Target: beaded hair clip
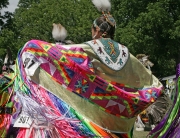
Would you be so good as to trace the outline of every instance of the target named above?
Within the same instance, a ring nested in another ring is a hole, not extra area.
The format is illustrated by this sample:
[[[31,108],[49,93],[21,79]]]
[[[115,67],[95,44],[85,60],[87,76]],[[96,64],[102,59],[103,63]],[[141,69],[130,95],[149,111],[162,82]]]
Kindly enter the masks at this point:
[[[112,15],[108,12],[108,13],[105,14],[104,12],[103,15],[108,23],[112,26],[114,27],[115,26],[116,28],[116,22]]]

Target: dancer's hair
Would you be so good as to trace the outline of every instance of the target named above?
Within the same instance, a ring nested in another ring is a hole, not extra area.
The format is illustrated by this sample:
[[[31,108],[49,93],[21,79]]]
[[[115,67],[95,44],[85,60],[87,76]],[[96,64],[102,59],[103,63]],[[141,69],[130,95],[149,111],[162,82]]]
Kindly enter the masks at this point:
[[[102,32],[102,37],[106,38],[110,38],[113,39],[114,37],[115,32],[116,24],[115,20],[110,13],[111,7],[111,5],[110,0],[92,0],[93,3],[98,10],[102,12],[102,14],[99,18],[95,19],[93,23],[93,27],[94,29],[99,31]]]
[[[102,37],[107,38],[109,38],[114,39],[115,29],[115,25],[113,25],[109,23],[104,15],[101,15],[100,17],[94,20],[93,25],[94,30],[100,30],[98,31],[102,32]],[[111,17],[112,19],[112,16]]]

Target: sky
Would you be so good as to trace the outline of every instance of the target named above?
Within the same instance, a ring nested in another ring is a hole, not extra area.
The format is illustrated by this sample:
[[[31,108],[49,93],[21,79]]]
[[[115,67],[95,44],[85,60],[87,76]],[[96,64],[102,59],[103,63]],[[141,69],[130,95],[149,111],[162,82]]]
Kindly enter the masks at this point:
[[[17,5],[19,1],[20,0],[9,0],[10,5],[9,3],[8,8],[3,8],[1,11],[2,15],[3,14],[5,10],[6,11],[14,12],[14,11],[17,7]]]

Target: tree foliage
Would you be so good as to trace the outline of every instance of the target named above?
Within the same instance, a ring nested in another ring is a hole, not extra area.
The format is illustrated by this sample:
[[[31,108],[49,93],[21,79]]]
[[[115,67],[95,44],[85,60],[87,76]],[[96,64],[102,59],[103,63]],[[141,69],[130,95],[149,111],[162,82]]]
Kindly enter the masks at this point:
[[[19,49],[28,41],[32,39],[37,39],[46,41],[50,42],[54,42],[51,32],[52,32],[52,23],[61,23],[68,31],[68,38],[76,43],[81,43],[91,39],[91,25],[93,21],[99,14],[95,8],[90,0],[81,0],[83,1],[75,0],[68,0],[64,1],[58,0],[50,0],[52,1],[46,0],[20,0],[18,4],[18,8],[15,12],[13,17],[13,21],[10,27],[2,30],[0,38],[0,43],[3,47],[10,46],[14,53],[14,57],[16,56]]]
[[[55,23],[61,23],[68,31],[68,38],[77,43],[81,43],[85,41],[90,39],[91,34],[91,26],[92,22],[99,14],[97,13],[90,0],[85,1],[71,0],[62,1],[58,0],[30,0],[31,4],[27,4],[29,3],[23,1],[19,3],[19,8],[16,12],[15,16],[14,17],[14,25],[18,31],[18,35],[17,46],[22,46],[23,43],[31,39],[38,39],[46,41],[53,42],[54,41],[51,34],[52,30],[52,24]]]
[[[0,36],[2,33],[2,29],[3,29],[10,26],[12,19],[12,13],[11,13],[7,11],[4,13],[2,11],[3,8],[7,8],[7,7],[9,4],[9,0],[1,0],[0,3],[0,28],[1,32],[0,30]],[[0,61],[1,59],[0,65],[0,69],[1,71],[2,61],[4,57],[3,58],[5,51],[6,51],[4,46],[3,46],[1,42],[6,41],[5,39],[0,37]]]
[[[117,22],[117,27],[115,36],[115,40],[127,46],[130,52],[134,55],[142,53],[148,55],[150,60],[155,64],[152,69],[153,73],[157,76],[160,77],[168,75],[172,75],[175,71],[174,69],[177,63],[179,63],[180,47],[179,48],[180,41],[180,1],[174,0],[150,0],[146,1],[142,0],[125,0],[121,1],[117,0],[111,0],[112,4],[112,13]],[[54,42],[51,32],[53,23],[61,23],[68,31],[68,38],[76,43],[81,43],[91,39],[91,26],[94,19],[100,15],[96,8],[95,8],[90,0],[29,0],[20,0],[18,6],[20,7],[15,11],[13,21],[10,26],[8,26],[2,30],[0,38],[0,45],[4,47],[9,46],[14,52],[16,57],[17,51],[29,40],[34,39],[38,39],[50,42]]]
[[[118,27],[117,25],[116,40],[127,45],[130,50],[134,55],[142,53],[150,56],[150,60],[155,64],[152,70],[158,77],[162,77],[168,75],[172,75],[172,73],[175,73],[175,68],[178,63],[180,63],[180,32],[180,1],[174,0],[150,0],[146,1],[142,0],[125,0],[120,2],[117,0],[113,0],[114,10],[114,15],[117,19]]]
[[[0,9],[4,8],[5,6],[6,8],[9,3],[8,0],[1,0],[0,3]]]
[[[11,20],[12,13],[11,13],[7,11],[4,13],[3,14],[1,10],[4,8],[8,8],[7,7],[9,4],[9,0],[1,0],[0,3],[0,28],[2,28],[8,25],[9,25],[9,24]]]

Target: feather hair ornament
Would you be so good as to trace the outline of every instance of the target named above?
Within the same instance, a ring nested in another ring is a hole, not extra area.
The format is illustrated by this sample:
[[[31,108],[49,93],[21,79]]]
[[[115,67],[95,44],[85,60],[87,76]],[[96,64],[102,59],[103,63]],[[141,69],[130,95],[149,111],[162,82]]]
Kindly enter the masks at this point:
[[[111,7],[111,5],[110,0],[92,0],[92,2],[98,10],[98,11],[102,11],[102,13],[106,20],[111,26],[116,27],[116,21],[115,20],[110,13]],[[95,19],[94,23],[93,23],[96,28],[99,28],[99,26],[97,26],[96,21]]]
[[[53,38],[57,41],[64,41],[67,36],[67,31],[60,23],[58,24],[53,23],[53,27],[52,34]]]
[[[111,5],[110,0],[92,0],[92,2],[98,10],[98,11],[102,11],[103,12],[104,11],[109,12],[111,9]]]

